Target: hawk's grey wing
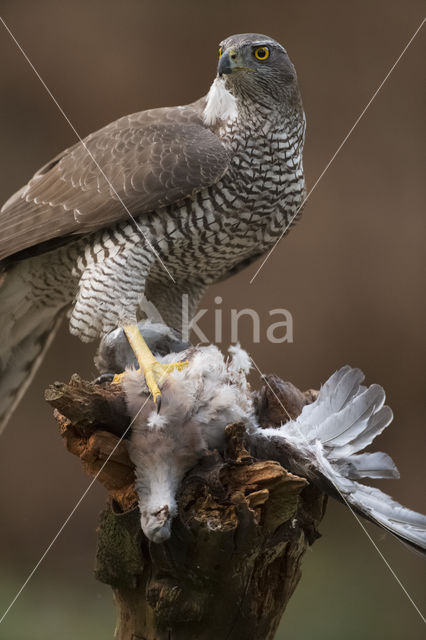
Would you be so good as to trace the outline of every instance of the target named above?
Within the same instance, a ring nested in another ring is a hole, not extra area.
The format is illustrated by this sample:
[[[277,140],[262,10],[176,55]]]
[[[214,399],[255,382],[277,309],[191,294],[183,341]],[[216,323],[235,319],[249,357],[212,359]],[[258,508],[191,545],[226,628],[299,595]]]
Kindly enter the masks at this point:
[[[29,183],[7,201],[0,212],[0,260],[27,248],[59,237],[88,233],[129,217],[128,212],[136,216],[173,203],[217,182],[228,169],[229,155],[219,138],[202,123],[201,112],[203,101],[191,105],[150,110],[123,117],[87,137],[83,143],[79,143],[68,149],[38,171]]]

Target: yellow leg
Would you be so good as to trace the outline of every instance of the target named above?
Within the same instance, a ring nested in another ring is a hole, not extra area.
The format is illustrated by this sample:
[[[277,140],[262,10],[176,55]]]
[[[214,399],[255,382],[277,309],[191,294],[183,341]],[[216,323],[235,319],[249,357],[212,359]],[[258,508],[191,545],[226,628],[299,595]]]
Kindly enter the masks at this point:
[[[144,374],[147,385],[152,395],[154,401],[159,408],[161,397],[161,392],[158,386],[168,373],[176,369],[180,371],[189,364],[188,360],[181,362],[177,362],[165,365],[158,362],[153,355],[141,334],[137,325],[130,325],[123,327],[123,329],[139,365]],[[113,383],[120,383],[124,374],[119,374],[114,377]]]

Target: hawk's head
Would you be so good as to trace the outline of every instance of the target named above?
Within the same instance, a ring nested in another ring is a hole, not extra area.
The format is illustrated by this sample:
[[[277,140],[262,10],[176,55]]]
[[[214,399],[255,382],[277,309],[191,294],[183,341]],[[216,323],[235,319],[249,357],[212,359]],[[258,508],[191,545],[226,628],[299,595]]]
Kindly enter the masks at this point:
[[[268,36],[250,33],[234,35],[227,38],[220,43],[219,48],[218,76],[225,79],[225,86],[236,98],[249,99],[269,107],[276,105],[294,106],[294,102],[299,103],[296,71],[284,47]]]

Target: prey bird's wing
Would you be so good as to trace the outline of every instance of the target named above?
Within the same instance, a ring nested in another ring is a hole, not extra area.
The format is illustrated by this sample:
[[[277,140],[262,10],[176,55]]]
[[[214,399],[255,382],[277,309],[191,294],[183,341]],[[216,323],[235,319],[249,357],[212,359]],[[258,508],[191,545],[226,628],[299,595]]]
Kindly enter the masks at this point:
[[[7,201],[0,212],[0,260],[31,247],[58,238],[86,234],[125,219],[147,213],[185,198],[219,181],[228,168],[229,154],[217,136],[204,125],[202,118],[203,99],[192,105],[150,110],[123,117],[90,135],[85,140],[64,151],[36,173],[29,183]]]
[[[360,370],[345,366],[333,374],[322,387],[316,400],[304,407],[297,419],[288,421],[278,428],[256,429],[251,436],[255,455],[264,459],[275,459],[292,472],[306,477],[321,489],[351,507],[354,512],[362,515],[390,532],[398,538],[421,552],[426,554],[426,516],[408,509],[377,489],[360,483],[361,478],[399,478],[399,473],[392,459],[383,452],[361,452],[391,423],[393,416],[391,409],[385,405],[385,392],[380,385],[374,384],[367,387],[363,385],[364,375]]]

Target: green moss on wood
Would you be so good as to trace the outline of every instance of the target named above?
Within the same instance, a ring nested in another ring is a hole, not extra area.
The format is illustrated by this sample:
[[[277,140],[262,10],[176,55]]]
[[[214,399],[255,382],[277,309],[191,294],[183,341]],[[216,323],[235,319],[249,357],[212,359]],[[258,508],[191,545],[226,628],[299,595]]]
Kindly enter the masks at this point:
[[[127,513],[116,513],[109,505],[101,513],[99,523],[95,567],[95,576],[100,581],[116,587],[136,588],[139,577],[143,571],[142,534],[140,523],[139,511],[137,508]]]

